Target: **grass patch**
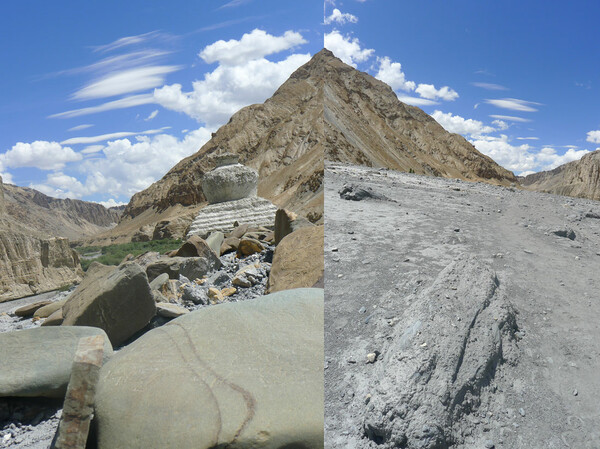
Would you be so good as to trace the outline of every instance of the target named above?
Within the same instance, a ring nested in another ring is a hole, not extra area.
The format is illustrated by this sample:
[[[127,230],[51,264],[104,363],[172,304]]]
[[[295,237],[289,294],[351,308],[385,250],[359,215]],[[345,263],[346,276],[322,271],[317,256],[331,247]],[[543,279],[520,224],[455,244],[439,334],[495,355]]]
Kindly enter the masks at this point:
[[[107,265],[117,265],[129,254],[137,256],[146,252],[151,251],[162,253],[176,249],[180,247],[182,243],[180,239],[164,239],[162,240],[156,240],[145,242],[135,242],[105,246],[95,246],[79,247],[75,248],[82,257],[81,262],[82,269],[86,271],[91,263],[95,261]],[[101,255],[93,259],[85,259],[86,256],[97,254],[101,252]]]

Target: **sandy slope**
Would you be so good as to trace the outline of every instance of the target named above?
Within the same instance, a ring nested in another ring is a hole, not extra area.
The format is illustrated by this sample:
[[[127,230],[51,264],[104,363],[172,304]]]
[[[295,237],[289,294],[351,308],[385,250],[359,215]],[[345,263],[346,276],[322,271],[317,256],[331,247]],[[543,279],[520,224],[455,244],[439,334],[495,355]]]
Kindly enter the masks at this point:
[[[466,182],[358,167],[330,165],[325,173],[326,229],[325,265],[326,272],[325,335],[326,447],[388,447],[433,448],[453,447],[558,448],[600,448],[600,300],[598,296],[600,260],[600,219],[585,216],[591,210],[600,215],[600,203]],[[342,200],[338,192],[345,183],[368,188],[392,200]],[[570,228],[576,233],[575,240],[555,235],[552,231]],[[375,363],[366,364],[367,353],[380,352]]]

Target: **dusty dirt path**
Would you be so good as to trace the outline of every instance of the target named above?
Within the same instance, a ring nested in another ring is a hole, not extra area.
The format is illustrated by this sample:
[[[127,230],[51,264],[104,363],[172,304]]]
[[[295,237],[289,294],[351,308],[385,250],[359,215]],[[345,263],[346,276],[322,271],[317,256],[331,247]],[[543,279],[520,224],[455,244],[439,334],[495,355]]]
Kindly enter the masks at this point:
[[[600,269],[600,219],[585,216],[590,210],[600,215],[600,203],[472,183],[330,164],[325,174],[326,226],[325,248],[326,288],[325,365],[326,447],[415,447],[600,448],[600,305],[598,273]],[[507,325],[491,337],[501,356],[488,356],[485,344],[486,331],[494,328],[498,316],[478,316],[482,335],[465,334],[466,354],[452,354],[464,322],[452,313],[455,292],[467,298],[482,287],[462,278],[444,294],[449,274],[441,271],[465,255],[474,257],[459,274],[492,270],[499,284],[492,302],[516,320],[516,328]],[[345,184],[368,188],[390,200],[344,201],[338,193]],[[469,388],[468,400],[457,394],[461,376],[445,377],[443,360],[463,371],[476,373],[464,384]],[[398,345],[398,340],[406,339],[414,314],[425,326],[414,335],[413,347]],[[409,369],[433,362],[430,378],[417,380]],[[435,393],[444,391],[461,404],[448,406]],[[552,232],[574,230],[574,241]],[[367,353],[379,352],[376,363],[367,363]],[[436,304],[430,297],[435,291],[443,297]],[[407,348],[407,362],[397,347]],[[429,346],[420,347],[420,338],[427,338]],[[414,409],[403,410],[403,401]],[[440,318],[439,313],[447,313],[447,320]]]

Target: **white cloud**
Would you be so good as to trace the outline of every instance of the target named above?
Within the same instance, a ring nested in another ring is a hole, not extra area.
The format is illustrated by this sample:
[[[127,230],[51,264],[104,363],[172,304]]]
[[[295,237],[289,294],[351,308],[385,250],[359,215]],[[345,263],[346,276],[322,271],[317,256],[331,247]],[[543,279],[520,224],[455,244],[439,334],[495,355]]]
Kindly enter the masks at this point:
[[[152,94],[139,94],[115,100],[95,106],[72,110],[50,115],[49,118],[69,118],[97,113],[117,109],[121,109],[148,104],[155,103],[155,100]]]
[[[4,167],[16,168],[21,167],[34,167],[43,170],[58,170],[63,168],[66,163],[82,160],[82,156],[68,147],[64,147],[60,144],[56,142],[40,141],[35,141],[30,143],[19,142],[4,154],[0,154],[0,170]]]
[[[447,101],[453,101],[459,96],[457,92],[447,86],[445,86],[437,90],[434,85],[430,84],[419,84],[415,91],[417,93],[422,97],[431,100],[435,100],[439,99]]]
[[[492,121],[492,124],[496,126],[499,131],[500,129],[500,131],[508,129],[510,125],[505,122],[506,121],[496,119]]]
[[[490,117],[501,120],[504,120],[514,122],[519,122],[524,123],[531,122],[531,120],[529,119],[514,116],[500,115],[490,115]]]
[[[234,7],[236,7],[249,2],[249,0],[232,0],[230,1],[218,8],[219,9]]]
[[[291,49],[307,42],[299,32],[287,31],[281,36],[273,36],[260,29],[256,29],[249,33],[244,34],[240,40],[232,39],[228,41],[220,40],[213,43],[205,47],[198,55],[206,62],[209,63],[217,62],[221,65],[243,65],[250,61],[261,59],[268,55]]]
[[[598,130],[588,131],[586,140],[589,142],[594,143],[600,143],[600,130]]]
[[[542,105],[539,103],[519,99],[509,98],[505,98],[503,99],[489,99],[483,100],[487,103],[495,106],[500,108],[519,111],[526,112],[536,112],[537,110],[530,105]]]
[[[160,129],[153,129],[144,131],[136,132],[117,132],[94,136],[84,137],[76,137],[65,140],[60,143],[63,145],[87,144],[105,141],[112,139],[116,139],[130,136],[146,134],[157,134],[163,131],[168,128],[162,128]]]
[[[14,183],[12,174],[8,172],[4,172],[0,173],[0,175],[1,179],[2,177],[2,182],[6,184],[12,184]]]
[[[162,176],[182,159],[194,153],[211,138],[211,130],[201,128],[189,133],[180,140],[171,135],[161,134],[152,137],[140,136],[135,140],[125,139],[110,141],[96,157],[83,160],[76,168],[81,175],[78,179],[61,171],[48,175],[45,183],[31,186],[51,196],[78,198],[100,193],[118,198],[123,196],[128,197],[146,188]]]
[[[392,62],[389,57],[377,58],[379,64],[379,68],[375,77],[389,85],[394,91],[401,90],[408,92],[414,90],[416,86],[415,82],[406,80],[406,76],[402,70],[401,64],[397,62]]]
[[[149,121],[153,119],[158,115],[159,111],[157,108],[156,110],[152,111],[147,118],[144,119],[144,121]]]
[[[506,87],[498,84],[481,82],[473,82],[472,85],[478,87],[483,88],[489,90],[509,90]]]
[[[356,67],[357,63],[365,61],[371,57],[374,52],[374,49],[362,49],[358,38],[354,38],[342,35],[339,31],[334,30],[324,35],[324,46],[331,51],[346,64]]]
[[[494,127],[484,125],[481,121],[470,119],[466,119],[458,115],[454,115],[451,113],[444,113],[436,109],[431,116],[448,131],[453,133],[457,133],[463,135],[467,135],[478,136],[496,131]]]
[[[71,128],[70,128],[66,131],[78,131],[86,129],[95,126],[91,124],[83,124],[81,125],[75,126]]]
[[[85,100],[108,97],[147,90],[164,84],[165,76],[169,73],[179,70],[181,66],[149,66],[145,67],[139,67],[110,74],[100,79],[94,81],[74,93],[72,97],[78,100]]]
[[[334,8],[330,16],[325,17],[324,24],[327,25],[333,23],[337,23],[342,25],[346,23],[357,23],[359,18],[349,13],[342,13],[338,8]]]
[[[545,147],[540,150],[536,157],[539,162],[543,165],[543,170],[551,170],[559,166],[572,161],[578,160],[590,151],[586,150],[579,150],[569,149],[562,155],[558,155],[554,149],[549,147]]]
[[[144,43],[154,38],[160,38],[166,36],[165,34],[158,31],[151,31],[143,34],[131,36],[127,36],[116,40],[108,44],[94,47],[94,51],[99,52],[106,52],[115,50],[124,47]]]
[[[518,137],[515,139],[520,140],[539,140],[539,138],[537,137]]]
[[[184,92],[180,84],[168,85],[154,91],[154,97],[156,102],[165,108],[184,113],[210,127],[218,127],[227,121],[233,113],[250,104],[263,102],[274,93],[277,88],[300,66],[310,59],[310,54],[292,54],[282,61],[272,62],[265,59],[252,60],[238,66],[220,65],[212,72],[205,74],[204,79],[193,83],[191,92]]]
[[[111,198],[109,200],[105,201],[99,201],[97,202],[105,207],[105,208],[109,208],[119,206],[125,205],[128,203],[123,202],[115,201],[115,199]]]
[[[427,106],[436,105],[440,103],[438,102],[427,99],[417,97],[405,96],[398,95],[398,99],[402,102],[413,106]]]
[[[86,146],[84,149],[79,152],[82,154],[92,154],[96,153],[100,151],[104,148],[104,145],[88,145],[90,146]]]

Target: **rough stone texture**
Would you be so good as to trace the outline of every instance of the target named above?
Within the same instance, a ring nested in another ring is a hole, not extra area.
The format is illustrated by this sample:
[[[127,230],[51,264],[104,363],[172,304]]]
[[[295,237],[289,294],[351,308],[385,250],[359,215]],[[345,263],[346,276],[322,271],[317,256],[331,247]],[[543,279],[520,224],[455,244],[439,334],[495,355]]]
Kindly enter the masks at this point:
[[[205,240],[196,235],[193,235],[179,248],[175,254],[175,257],[204,257],[214,259],[219,257],[210,247]]]
[[[245,198],[255,197],[257,193],[258,175],[258,171],[240,164],[235,164],[218,167],[206,174],[203,178],[202,185],[202,189],[207,201],[211,204],[237,200]]]
[[[68,285],[79,282],[83,273],[80,268],[79,259],[75,251],[70,248],[68,240],[63,238],[42,239],[31,235],[0,230],[0,302],[53,290]]]
[[[275,245],[278,245],[281,240],[287,235],[302,227],[313,226],[305,217],[298,217],[298,215],[285,209],[278,209],[275,216],[274,237]]]
[[[62,309],[64,318],[62,326],[84,325],[102,328],[107,334],[114,346],[120,345],[145,326],[156,313],[156,306],[148,282],[146,274],[140,266],[133,262],[128,262],[116,268],[110,267],[98,267],[88,274],[77,288],[71,295]]]
[[[166,273],[170,279],[178,279],[180,268],[185,259],[181,257],[175,257],[163,256],[145,266],[147,275],[150,282],[152,282],[161,275]]]
[[[37,318],[46,318],[48,317],[58,310],[62,308],[62,307],[66,302],[68,298],[63,299],[58,301],[52,302],[38,309],[34,312],[33,316]]]
[[[151,281],[149,285],[150,285],[151,290],[159,290],[169,279],[170,278],[168,273],[162,273]]]
[[[259,240],[252,238],[245,237],[240,240],[238,247],[238,255],[241,257],[249,256],[249,255],[264,251],[265,247]]]
[[[319,289],[298,289],[261,297],[251,301],[221,304],[201,309],[181,317],[158,329],[149,332],[117,354],[102,368],[96,396],[96,410],[99,449],[124,447],[133,448],[212,448],[216,447],[243,448],[323,448],[323,291]]]
[[[105,337],[101,335],[90,337],[84,337],[79,341],[75,355],[60,422],[57,434],[56,443],[52,447],[58,449],[85,449],[91,421],[93,416],[95,392],[101,366],[103,362],[104,343]]]
[[[156,304],[157,310],[157,315],[168,318],[176,318],[190,312],[184,307],[173,304],[166,302],[161,302]]]
[[[150,225],[144,225],[146,226],[142,226],[136,233],[135,232],[131,239],[132,242],[147,242],[151,240],[152,240],[154,231],[153,227]]]
[[[220,250],[222,245],[224,241],[224,234],[218,231],[214,231],[206,238],[206,242],[211,249],[219,256],[222,254]]]
[[[62,307],[54,312],[49,316],[44,321],[41,325],[42,326],[60,326],[62,323],[64,319],[62,311]]]
[[[324,230],[323,226],[313,226],[300,229],[284,237],[275,250],[268,285],[268,293],[292,288],[305,287],[312,287],[323,276],[324,270],[323,256]]]
[[[327,448],[390,448],[404,433],[407,441],[394,447],[472,449],[490,446],[515,449],[576,447],[587,448],[600,447],[600,417],[597,412],[600,401],[600,343],[600,302],[594,292],[600,288],[597,273],[600,269],[598,219],[587,216],[600,212],[597,202],[450,179],[429,177],[378,169],[334,164],[326,171],[325,193],[327,205],[325,251],[326,278],[325,325],[325,431]],[[348,182],[366,187],[395,201],[346,201],[337,192]],[[551,230],[570,228],[576,233],[576,240],[553,235]],[[484,287],[495,290],[488,303]],[[374,363],[367,363],[369,354],[377,354]],[[518,329],[510,328],[514,316]]]
[[[190,226],[192,217],[189,217],[186,213],[186,215],[168,220],[162,220],[156,224],[153,233],[152,240],[183,238],[185,237],[187,228]]]
[[[233,230],[235,222],[247,224],[251,226],[272,226],[277,208],[270,202],[264,198],[256,197],[209,205],[201,209],[192,224],[188,233],[188,237],[193,235],[206,236],[215,231],[227,233]]]
[[[33,315],[39,309],[52,303],[46,300],[44,301],[40,301],[29,304],[21,307],[15,310],[14,313],[16,316],[23,317],[29,317]]]
[[[103,330],[90,327],[75,326],[71,327],[59,327],[35,328],[4,333],[0,333],[0,358],[2,365],[0,372],[0,396],[43,397],[59,398],[64,396],[70,376],[73,360],[79,340],[84,337],[100,335],[106,337]],[[112,355],[112,347],[107,337],[103,345],[105,360]]]
[[[184,259],[180,267],[179,274],[184,276],[188,279],[193,280],[203,277],[212,271],[219,269],[222,265],[219,259],[215,256],[214,258],[210,257],[192,257]]]
[[[519,179],[520,183],[527,189],[532,190],[576,197],[600,200],[600,151],[597,150],[588,154],[584,155],[581,159],[564,164],[552,170],[535,173]]]

